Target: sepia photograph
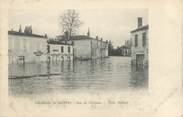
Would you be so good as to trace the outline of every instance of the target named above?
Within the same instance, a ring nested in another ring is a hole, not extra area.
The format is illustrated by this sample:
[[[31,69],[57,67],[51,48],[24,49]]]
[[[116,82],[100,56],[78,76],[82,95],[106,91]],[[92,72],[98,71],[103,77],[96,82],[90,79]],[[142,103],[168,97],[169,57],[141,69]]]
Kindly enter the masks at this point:
[[[148,9],[124,10],[86,10],[66,9],[62,11],[47,11],[13,10],[9,10],[9,25],[8,38],[9,46],[8,50],[9,60],[9,95],[14,96],[29,96],[45,94],[51,94],[55,92],[62,94],[63,93],[67,93],[78,92],[82,93],[89,92],[103,92],[117,90],[115,91],[131,90],[131,91],[148,89],[148,41],[149,39],[148,34],[149,30],[148,21]]]
[[[5,117],[48,117],[52,116],[59,117],[82,117],[101,116],[111,117],[116,116],[135,117],[183,117],[183,93],[182,60],[183,15],[182,12],[183,6],[180,0],[170,1],[172,0],[161,0],[153,1],[137,0],[131,1],[121,0],[107,1],[103,0],[99,1],[78,0],[74,1],[67,0],[55,0],[51,1],[47,0],[12,0],[6,1],[2,0],[0,6],[0,62],[1,66],[0,75],[0,116]]]

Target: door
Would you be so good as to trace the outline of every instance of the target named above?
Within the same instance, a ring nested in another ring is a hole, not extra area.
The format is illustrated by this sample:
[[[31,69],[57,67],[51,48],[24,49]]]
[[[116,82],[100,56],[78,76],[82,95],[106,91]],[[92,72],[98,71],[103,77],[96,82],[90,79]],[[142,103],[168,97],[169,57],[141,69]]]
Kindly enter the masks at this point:
[[[144,54],[136,54],[136,66],[137,70],[143,70],[144,66],[143,62],[144,64]]]

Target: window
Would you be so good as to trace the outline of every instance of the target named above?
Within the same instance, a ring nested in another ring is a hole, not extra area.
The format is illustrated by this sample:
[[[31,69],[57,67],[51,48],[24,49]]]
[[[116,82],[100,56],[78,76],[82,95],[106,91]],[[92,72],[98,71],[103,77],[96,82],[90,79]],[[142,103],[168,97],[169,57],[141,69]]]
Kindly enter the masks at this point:
[[[68,53],[70,53],[70,45],[68,48]]]
[[[139,46],[138,45],[138,35],[136,33],[135,38],[135,47]]]
[[[146,45],[146,33],[143,33],[142,36],[142,46],[145,47]]]
[[[62,45],[61,47],[61,53],[65,52],[64,51],[64,47]]]
[[[58,52],[60,50],[54,49],[53,52]]]
[[[23,60],[24,62],[25,58],[24,56],[18,56],[19,58],[19,60]]]

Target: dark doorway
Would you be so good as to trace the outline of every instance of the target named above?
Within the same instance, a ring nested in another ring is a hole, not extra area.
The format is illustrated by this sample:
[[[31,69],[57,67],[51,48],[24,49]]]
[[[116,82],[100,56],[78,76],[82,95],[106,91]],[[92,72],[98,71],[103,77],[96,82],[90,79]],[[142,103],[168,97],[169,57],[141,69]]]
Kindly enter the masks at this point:
[[[136,54],[136,70],[137,70],[140,71],[138,70],[143,70],[144,66],[144,54]]]

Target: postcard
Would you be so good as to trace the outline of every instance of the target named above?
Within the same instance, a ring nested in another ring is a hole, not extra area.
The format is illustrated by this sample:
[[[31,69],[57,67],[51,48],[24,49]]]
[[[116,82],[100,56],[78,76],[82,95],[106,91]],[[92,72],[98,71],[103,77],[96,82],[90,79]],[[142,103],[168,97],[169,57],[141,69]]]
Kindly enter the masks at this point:
[[[112,117],[116,116],[139,117],[173,117],[183,117],[183,97],[182,58],[182,33],[183,35],[182,1],[178,0],[158,0],[152,1],[138,0],[134,1],[106,0],[97,1],[81,0],[72,1],[56,0],[52,1],[44,0],[22,0],[16,1],[12,0],[6,1],[1,1],[0,11],[1,42],[0,55],[1,69],[0,73],[1,77],[0,98],[0,116],[9,117],[37,117],[44,116],[48,117],[53,116],[81,117],[100,116]]]

